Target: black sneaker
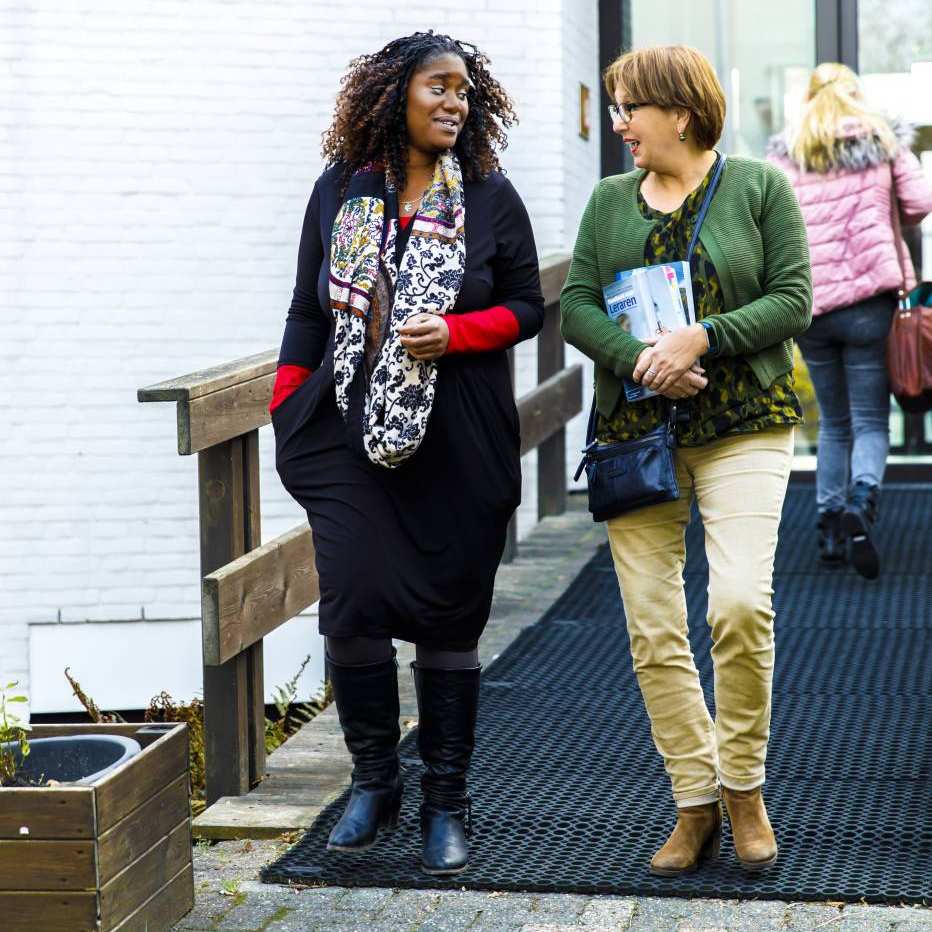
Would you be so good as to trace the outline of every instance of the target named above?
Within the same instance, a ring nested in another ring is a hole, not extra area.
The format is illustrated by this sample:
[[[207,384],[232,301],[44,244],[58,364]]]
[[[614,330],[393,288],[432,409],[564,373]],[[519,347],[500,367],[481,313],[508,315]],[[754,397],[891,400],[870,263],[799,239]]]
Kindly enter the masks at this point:
[[[849,492],[847,503],[841,518],[841,530],[848,537],[849,558],[856,571],[866,579],[876,579],[880,573],[879,556],[871,538],[871,532],[877,517],[878,487],[861,481],[855,483]]]
[[[820,562],[828,566],[838,567],[843,565],[846,561],[846,539],[841,527],[842,507],[821,512],[817,523],[819,556]]]

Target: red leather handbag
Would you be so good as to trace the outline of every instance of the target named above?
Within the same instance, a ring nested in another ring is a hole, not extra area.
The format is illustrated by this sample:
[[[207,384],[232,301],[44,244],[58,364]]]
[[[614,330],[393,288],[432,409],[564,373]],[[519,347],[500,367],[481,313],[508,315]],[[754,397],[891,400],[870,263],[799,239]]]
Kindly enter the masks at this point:
[[[903,282],[898,292],[898,304],[887,340],[886,359],[892,392],[901,408],[908,413],[921,413],[932,410],[932,282],[923,282],[907,294],[906,287],[905,261],[912,261],[902,254],[903,243],[898,202],[894,183],[892,190],[892,224]]]

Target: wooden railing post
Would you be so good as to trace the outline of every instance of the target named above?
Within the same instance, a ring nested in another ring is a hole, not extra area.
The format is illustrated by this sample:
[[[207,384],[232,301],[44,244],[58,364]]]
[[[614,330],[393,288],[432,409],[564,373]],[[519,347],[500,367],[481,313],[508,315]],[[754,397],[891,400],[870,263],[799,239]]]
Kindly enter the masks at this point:
[[[244,795],[260,779],[264,771],[264,694],[262,686],[262,645],[260,640],[222,665],[204,665],[205,744],[207,773],[206,799],[208,806],[222,796]],[[247,433],[198,452],[201,577],[206,576],[257,546],[260,541],[258,490],[258,430]]]
[[[550,515],[562,514],[566,509],[566,430],[562,427],[538,447],[537,470],[538,520]],[[560,330],[559,304],[548,309],[543,328],[538,338],[538,384],[543,383],[564,368],[565,352]]]
[[[246,650],[247,665],[249,724],[249,772],[250,786],[256,786],[265,775],[265,738],[264,663],[263,640],[259,640]],[[261,542],[260,473],[258,428],[243,436],[244,480],[244,530],[245,552],[249,552],[259,547]]]

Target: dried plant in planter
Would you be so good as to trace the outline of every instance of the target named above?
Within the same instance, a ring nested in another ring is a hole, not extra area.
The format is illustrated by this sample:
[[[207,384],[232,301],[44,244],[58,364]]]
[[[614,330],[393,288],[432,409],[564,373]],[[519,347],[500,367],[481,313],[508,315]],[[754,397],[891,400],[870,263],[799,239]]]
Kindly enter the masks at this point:
[[[9,786],[18,785],[15,775],[17,767],[17,751],[6,746],[10,744],[17,745],[20,757],[25,758],[29,753],[28,733],[30,725],[21,723],[19,718],[7,709],[7,703],[26,703],[27,697],[20,695],[12,695],[8,693],[18,685],[18,681],[12,681],[0,689],[0,786]]]
[[[204,712],[202,700],[196,698],[187,703],[176,703],[168,692],[163,691],[151,699],[144,715],[145,722],[183,722],[188,725],[189,743],[189,759],[192,799],[192,814],[196,816],[205,808],[206,766],[204,735]]]
[[[81,704],[83,705],[89,716],[94,723],[121,723],[125,721],[118,713],[113,713],[101,712],[97,705],[90,697],[86,695],[81,686],[70,674],[70,668],[65,668],[64,674],[72,688],[74,694]]]

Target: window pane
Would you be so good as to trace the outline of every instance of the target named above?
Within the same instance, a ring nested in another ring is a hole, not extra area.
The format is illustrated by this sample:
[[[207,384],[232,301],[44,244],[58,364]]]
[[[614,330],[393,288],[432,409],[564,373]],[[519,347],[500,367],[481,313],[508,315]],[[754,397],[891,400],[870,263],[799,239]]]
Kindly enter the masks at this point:
[[[710,58],[725,89],[728,113],[722,144],[727,152],[763,156],[768,137],[782,129],[793,108],[797,106],[814,62],[814,6],[812,0],[786,0],[779,4],[757,0],[654,0],[632,3],[632,44],[636,48],[652,45],[686,44],[698,48]]]

